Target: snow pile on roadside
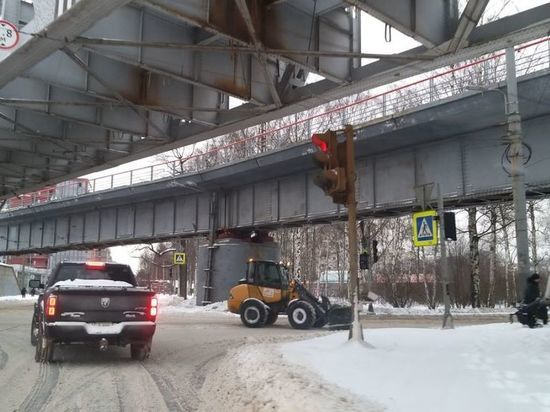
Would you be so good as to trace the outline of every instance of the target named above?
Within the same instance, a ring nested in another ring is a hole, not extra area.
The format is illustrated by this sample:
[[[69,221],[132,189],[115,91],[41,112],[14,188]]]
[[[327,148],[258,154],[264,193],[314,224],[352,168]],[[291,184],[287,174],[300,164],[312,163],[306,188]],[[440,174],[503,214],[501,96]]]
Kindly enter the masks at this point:
[[[34,296],[27,295],[24,299],[21,295],[11,296],[4,296],[0,297],[0,302],[6,302],[18,304],[17,303],[27,304],[36,301],[38,297],[38,294]]]
[[[278,353],[274,344],[248,345],[241,349],[230,351],[221,362],[211,366],[201,391],[202,401],[200,411],[248,412],[267,411],[298,411],[305,412],[344,411],[349,412],[360,411],[379,412],[383,410],[381,406],[361,399],[346,391],[333,386],[304,369],[285,362],[282,355]]]
[[[200,313],[204,312],[209,313],[229,313],[227,307],[227,301],[217,302],[204,306],[196,306],[196,300],[194,297],[187,299],[174,295],[168,295],[162,294],[158,295],[160,310],[161,313]]]
[[[334,334],[310,340],[284,344],[280,348],[284,360],[295,363],[295,368],[305,367],[338,386],[352,392],[366,400],[385,405],[390,412],[471,411],[550,411],[550,344],[550,327],[529,329],[518,324],[493,324],[464,327],[453,330],[421,329],[365,329],[366,338],[372,349],[355,342],[347,342],[347,332]]]
[[[373,305],[375,314],[383,314],[400,316],[407,315],[418,316],[443,315],[444,311],[444,307],[440,306],[435,309],[430,309],[423,305],[414,305],[404,308],[396,308],[388,304],[380,303],[376,303]],[[507,315],[511,313],[515,313],[516,309],[512,307],[500,306],[502,307],[488,308],[474,308],[470,307],[462,308],[451,308],[451,312],[455,315]],[[363,303],[362,313],[367,313],[368,304]]]

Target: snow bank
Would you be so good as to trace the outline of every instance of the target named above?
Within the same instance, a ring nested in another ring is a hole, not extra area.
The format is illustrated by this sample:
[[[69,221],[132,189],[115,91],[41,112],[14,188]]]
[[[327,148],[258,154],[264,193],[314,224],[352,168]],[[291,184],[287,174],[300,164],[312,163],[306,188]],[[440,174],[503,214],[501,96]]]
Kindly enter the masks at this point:
[[[211,313],[229,313],[227,307],[227,301],[217,302],[204,306],[196,306],[196,301],[194,297],[187,299],[174,295],[168,295],[162,294],[158,295],[160,308],[160,313],[200,313],[204,312]]]
[[[30,303],[36,301],[38,297],[37,293],[34,297],[27,294],[25,298],[24,299],[21,295],[11,296],[6,296],[0,297],[0,302],[21,303]]]
[[[308,368],[327,380],[358,395],[363,399],[385,405],[390,412],[412,412],[513,411],[550,411],[550,327],[530,329],[517,324],[496,324],[464,327],[453,330],[423,329],[365,329],[365,336],[372,349],[357,343],[347,342],[347,332],[334,334],[310,340],[285,344],[280,347],[286,361]]]
[[[423,305],[414,305],[404,308],[395,308],[388,304],[375,304],[373,305],[375,314],[383,314],[399,316],[403,316],[407,315],[414,316],[432,316],[443,315],[444,311],[444,307],[440,306],[435,309],[430,309]],[[507,315],[511,313],[515,313],[517,309],[510,307],[501,306],[503,307],[487,308],[474,308],[470,307],[462,308],[451,308],[452,315]],[[368,304],[363,303],[362,313],[367,313]]]
[[[332,386],[308,371],[285,362],[273,343],[263,343],[259,345],[247,345],[242,349],[230,351],[221,361],[207,371],[205,381],[201,390],[203,402],[199,411],[251,412],[266,411],[295,411],[306,412],[339,411],[352,412],[359,411],[380,412],[384,409],[379,405],[364,400],[344,390]],[[254,337],[248,340],[254,341]]]

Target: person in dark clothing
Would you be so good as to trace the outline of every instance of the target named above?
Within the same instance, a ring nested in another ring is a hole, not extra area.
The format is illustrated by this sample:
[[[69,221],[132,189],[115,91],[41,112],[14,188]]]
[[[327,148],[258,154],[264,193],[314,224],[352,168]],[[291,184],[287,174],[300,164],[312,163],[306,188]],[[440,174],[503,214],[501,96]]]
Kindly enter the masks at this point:
[[[535,273],[528,277],[527,281],[527,285],[524,296],[523,303],[528,304],[533,302],[540,297],[540,285],[539,287],[540,279],[540,275]]]
[[[525,309],[528,316],[528,326],[531,328],[535,327],[537,323],[537,318],[542,320],[545,325],[548,323],[548,317],[547,308],[540,298],[540,275],[534,272],[527,280],[527,285],[523,301],[526,306]]]
[[[21,294],[23,298],[25,298],[27,291],[25,287],[24,286],[21,290]]]

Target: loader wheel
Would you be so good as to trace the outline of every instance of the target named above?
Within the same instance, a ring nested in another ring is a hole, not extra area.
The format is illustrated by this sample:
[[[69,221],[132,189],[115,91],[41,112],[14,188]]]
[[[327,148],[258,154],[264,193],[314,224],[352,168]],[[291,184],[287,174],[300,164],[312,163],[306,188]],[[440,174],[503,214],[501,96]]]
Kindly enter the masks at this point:
[[[288,309],[288,319],[291,326],[296,329],[311,329],[316,322],[316,316],[314,307],[310,303],[303,300],[298,300],[291,305]]]
[[[265,325],[267,320],[268,314],[266,309],[264,305],[260,302],[256,300],[247,300],[241,305],[240,312],[241,320],[244,325],[251,328],[257,328]]]
[[[272,310],[270,310],[267,317],[266,324],[267,325],[272,325],[276,322],[278,318],[278,314],[276,311]]]

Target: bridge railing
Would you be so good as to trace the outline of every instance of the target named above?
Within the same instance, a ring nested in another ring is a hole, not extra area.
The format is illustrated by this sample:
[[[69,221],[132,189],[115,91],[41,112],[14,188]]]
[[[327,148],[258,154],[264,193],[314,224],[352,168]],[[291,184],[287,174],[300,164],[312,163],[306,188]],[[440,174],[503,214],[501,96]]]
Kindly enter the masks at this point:
[[[10,205],[9,199],[3,211],[43,203],[69,197],[77,197],[87,193],[102,191],[125,186],[149,182],[178,175],[192,173],[238,160],[287,147],[293,144],[309,140],[312,133],[329,129],[339,129],[345,124],[352,124],[357,128],[375,120],[394,117],[412,109],[429,104],[433,104],[468,91],[469,86],[495,87],[506,79],[506,64],[504,51],[445,68],[370,90],[265,124],[259,125],[212,139],[195,146],[191,154],[186,154],[184,149],[176,159],[140,168],[90,179],[82,190],[82,179],[74,179],[74,185],[79,187],[72,190],[68,188],[73,181],[62,183],[67,188],[62,196],[55,190],[50,190],[51,196],[45,200],[42,191],[20,195],[28,200]],[[516,73],[520,77],[550,69],[550,36],[516,48]]]

